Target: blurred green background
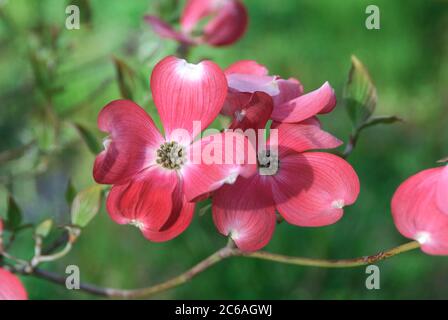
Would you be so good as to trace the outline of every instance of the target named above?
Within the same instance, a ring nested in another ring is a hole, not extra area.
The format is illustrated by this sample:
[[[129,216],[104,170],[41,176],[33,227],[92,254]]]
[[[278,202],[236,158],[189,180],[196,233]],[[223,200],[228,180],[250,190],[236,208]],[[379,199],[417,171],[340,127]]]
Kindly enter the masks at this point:
[[[405,178],[418,171],[435,165],[436,161],[448,155],[448,138],[446,126],[448,122],[448,2],[440,0],[382,1],[245,0],[251,20],[247,34],[235,45],[224,48],[199,47],[192,50],[192,60],[211,58],[223,67],[239,59],[254,59],[267,66],[272,74],[299,78],[308,92],[328,80],[335,88],[339,99],[350,68],[350,57],[353,53],[367,66],[378,89],[379,101],[376,115],[397,115],[405,119],[405,123],[371,128],[363,133],[358,146],[349,160],[361,178],[361,194],[356,204],[348,208],[342,220],[334,225],[321,228],[302,228],[280,224],[266,250],[277,253],[318,258],[346,258],[372,254],[408,241],[396,231],[391,218],[389,203],[394,190]],[[174,52],[177,44],[169,40],[160,40],[141,19],[145,13],[156,13],[174,22],[180,10],[172,10],[173,0],[119,1],[94,0],[81,7],[81,30],[65,30],[65,8],[68,2],[57,0],[2,0],[0,7],[0,151],[14,159],[0,164],[0,183],[10,189],[24,213],[25,222],[37,222],[52,217],[59,226],[69,221],[69,209],[63,194],[70,178],[78,191],[94,183],[91,172],[94,157],[73,127],[73,123],[80,124],[101,138],[96,126],[96,116],[105,103],[121,97],[113,57],[128,65],[120,70],[133,75],[134,82],[129,83],[134,100],[158,120],[156,111],[150,100],[149,77],[154,64],[163,57]],[[242,258],[233,258],[220,263],[185,285],[158,295],[157,298],[210,299],[405,299],[448,298],[448,258],[427,256],[417,250],[379,263],[381,271],[381,289],[368,291],[365,286],[365,268],[331,270],[293,266]],[[108,217],[103,205],[101,212],[83,231],[73,250],[63,259],[43,267],[63,274],[66,265],[73,264],[80,266],[82,281],[110,287],[133,288],[159,282],[183,271],[225,244],[226,240],[214,228],[209,210],[202,216],[196,215],[192,225],[179,237],[169,242],[156,244],[146,241],[136,228],[116,225]],[[96,298],[87,294],[71,291],[39,279],[22,277],[32,299],[65,299]],[[345,141],[352,128],[342,104],[332,114],[321,117],[326,129]],[[32,232],[25,230],[19,234],[12,248],[13,254],[26,258],[32,255]],[[375,3],[381,11],[381,30],[365,29],[365,7]],[[10,150],[23,151],[21,156],[11,155]]]

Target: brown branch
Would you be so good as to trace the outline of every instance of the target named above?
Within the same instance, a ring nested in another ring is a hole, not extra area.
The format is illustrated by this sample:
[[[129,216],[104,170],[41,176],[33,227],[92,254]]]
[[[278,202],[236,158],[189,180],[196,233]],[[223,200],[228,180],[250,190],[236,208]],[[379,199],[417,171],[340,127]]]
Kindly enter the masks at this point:
[[[234,255],[234,249],[230,247],[224,247],[185,272],[164,282],[148,287],[137,289],[128,290],[109,288],[105,288],[89,284],[80,284],[80,290],[96,295],[112,298],[113,297],[130,299],[128,298],[148,297],[161,292],[171,289],[187,282],[202,272],[224,259]],[[45,279],[58,284],[65,285],[66,277],[58,275],[51,272],[40,269],[35,269],[30,275]]]
[[[131,298],[148,297],[184,284],[196,276],[224,259],[235,256],[239,256],[272,261],[282,263],[304,266],[308,266],[328,268],[341,268],[356,267],[371,264],[394,256],[414,249],[419,248],[419,242],[413,241],[385,251],[369,256],[365,256],[352,259],[330,260],[306,258],[302,257],[293,257],[270,253],[262,251],[250,253],[245,253],[234,247],[231,241],[227,247],[222,248],[187,271],[179,275],[164,282],[144,288],[127,290],[101,287],[90,284],[80,284],[80,290],[96,295],[111,298]],[[65,285],[66,278],[48,271],[40,269],[34,269],[29,275],[44,279],[61,285]]]
[[[389,250],[380,252],[374,255],[348,259],[330,260],[299,257],[294,257],[282,255],[261,251],[244,255],[248,257],[294,265],[318,267],[329,268],[346,268],[355,267],[372,264],[374,263],[394,256],[420,247],[420,244],[416,241],[411,241],[411,242],[395,247]]]
[[[349,141],[348,141],[344,150],[340,156],[344,159],[347,159],[351,154],[354,150],[356,146],[357,142],[359,138],[360,131],[356,129],[355,133],[351,134],[349,137]]]

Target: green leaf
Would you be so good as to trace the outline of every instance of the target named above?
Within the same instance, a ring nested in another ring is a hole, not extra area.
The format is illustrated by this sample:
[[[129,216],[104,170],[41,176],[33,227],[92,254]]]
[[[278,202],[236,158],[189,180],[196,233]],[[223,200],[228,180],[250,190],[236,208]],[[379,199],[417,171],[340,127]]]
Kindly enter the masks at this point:
[[[72,204],[77,192],[73,184],[71,179],[69,179],[66,190],[65,194],[65,198],[68,205],[70,205]]]
[[[94,185],[78,193],[74,199],[72,204],[71,211],[71,216],[72,224],[81,227],[85,227],[95,216],[99,211],[101,203],[102,190],[102,186],[98,185]]]
[[[47,92],[49,84],[49,79],[47,70],[43,57],[39,53],[39,49],[38,47],[30,51],[29,61],[31,62],[31,66],[33,74],[37,87],[41,89],[45,93]],[[37,40],[33,39],[30,39],[29,42],[32,43],[37,43]],[[39,44],[35,44],[36,47]]]
[[[398,122],[403,122],[403,119],[400,118],[396,116],[379,116],[377,117],[373,117],[368,120],[361,125],[359,129],[359,131],[360,131],[369,127],[381,124],[392,124]]]
[[[54,222],[50,219],[47,219],[42,222],[36,227],[35,232],[36,235],[44,238],[48,235],[51,230],[53,223]]]
[[[153,6],[157,15],[158,16],[169,23],[174,23],[179,20],[180,12],[182,6],[179,5],[179,0],[153,0]]]
[[[6,220],[7,216],[8,206],[8,195],[9,193],[6,187],[2,185],[0,185],[0,219]]]
[[[22,220],[22,214],[20,209],[14,199],[11,195],[8,195],[8,206],[7,217],[5,225],[6,229],[11,230],[15,230],[19,228],[21,224]]]
[[[344,89],[343,96],[344,102],[349,116],[354,126],[358,127],[368,120],[374,112],[377,104],[377,92],[367,69],[356,56],[351,56],[352,64],[349,74],[348,80]]]
[[[31,126],[33,134],[35,138],[37,144],[40,150],[44,152],[50,152],[54,150],[57,146],[57,137],[55,128],[51,118],[49,114],[44,112],[40,112],[33,118]]]
[[[78,123],[73,123],[73,124],[84,141],[88,147],[90,151],[94,154],[97,154],[101,152],[102,148],[96,136],[88,129],[84,126]]]
[[[113,61],[115,65],[116,72],[119,89],[121,94],[122,98],[132,100],[133,96],[133,90],[135,86],[135,73],[130,66],[126,64],[123,60],[113,57]]]

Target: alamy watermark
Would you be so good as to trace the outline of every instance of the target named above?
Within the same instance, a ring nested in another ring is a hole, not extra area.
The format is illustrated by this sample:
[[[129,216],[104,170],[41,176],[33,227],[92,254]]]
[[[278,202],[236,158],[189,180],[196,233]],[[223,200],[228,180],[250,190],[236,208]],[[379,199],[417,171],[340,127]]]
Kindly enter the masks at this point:
[[[79,30],[80,28],[80,10],[78,6],[74,5],[70,5],[68,6],[67,6],[65,11],[66,15],[68,15],[66,18],[65,25],[68,30]]]
[[[365,273],[370,275],[365,279],[365,285],[368,290],[374,290],[372,289],[379,290],[380,288],[380,270],[378,266],[374,265],[368,265],[366,269]]]
[[[80,288],[80,270],[78,266],[74,265],[68,265],[66,268],[65,272],[68,276],[66,278],[65,284],[67,289],[70,290],[79,290]]]
[[[368,30],[379,30],[380,28],[380,10],[378,6],[374,5],[370,5],[366,7],[365,13],[368,14],[368,15],[365,21],[365,25]]]

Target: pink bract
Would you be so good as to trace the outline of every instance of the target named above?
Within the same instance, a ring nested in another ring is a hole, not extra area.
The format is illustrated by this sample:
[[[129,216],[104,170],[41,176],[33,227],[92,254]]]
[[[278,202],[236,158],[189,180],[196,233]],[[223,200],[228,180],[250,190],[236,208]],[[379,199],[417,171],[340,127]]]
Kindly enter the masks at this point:
[[[27,300],[28,296],[26,291],[24,287],[19,278],[6,269],[0,268],[0,300]]]
[[[439,255],[448,255],[448,199],[447,195],[448,185],[447,174],[448,176],[448,166],[443,166],[422,171],[412,176],[402,183],[396,191],[393,197],[391,205],[394,222],[397,228],[402,235],[408,238],[416,240],[420,243],[422,251],[428,254]]]
[[[180,23],[181,27],[179,32],[158,17],[149,15],[145,16],[145,21],[152,26],[153,29],[160,37],[172,39],[187,45],[193,45],[202,43],[206,43],[213,46],[222,46],[229,45],[240,39],[245,32],[247,27],[248,19],[247,11],[241,1],[237,0],[189,0],[186,5],[182,14]],[[201,20],[208,18],[210,19],[200,32],[201,36],[195,36],[196,29]]]

